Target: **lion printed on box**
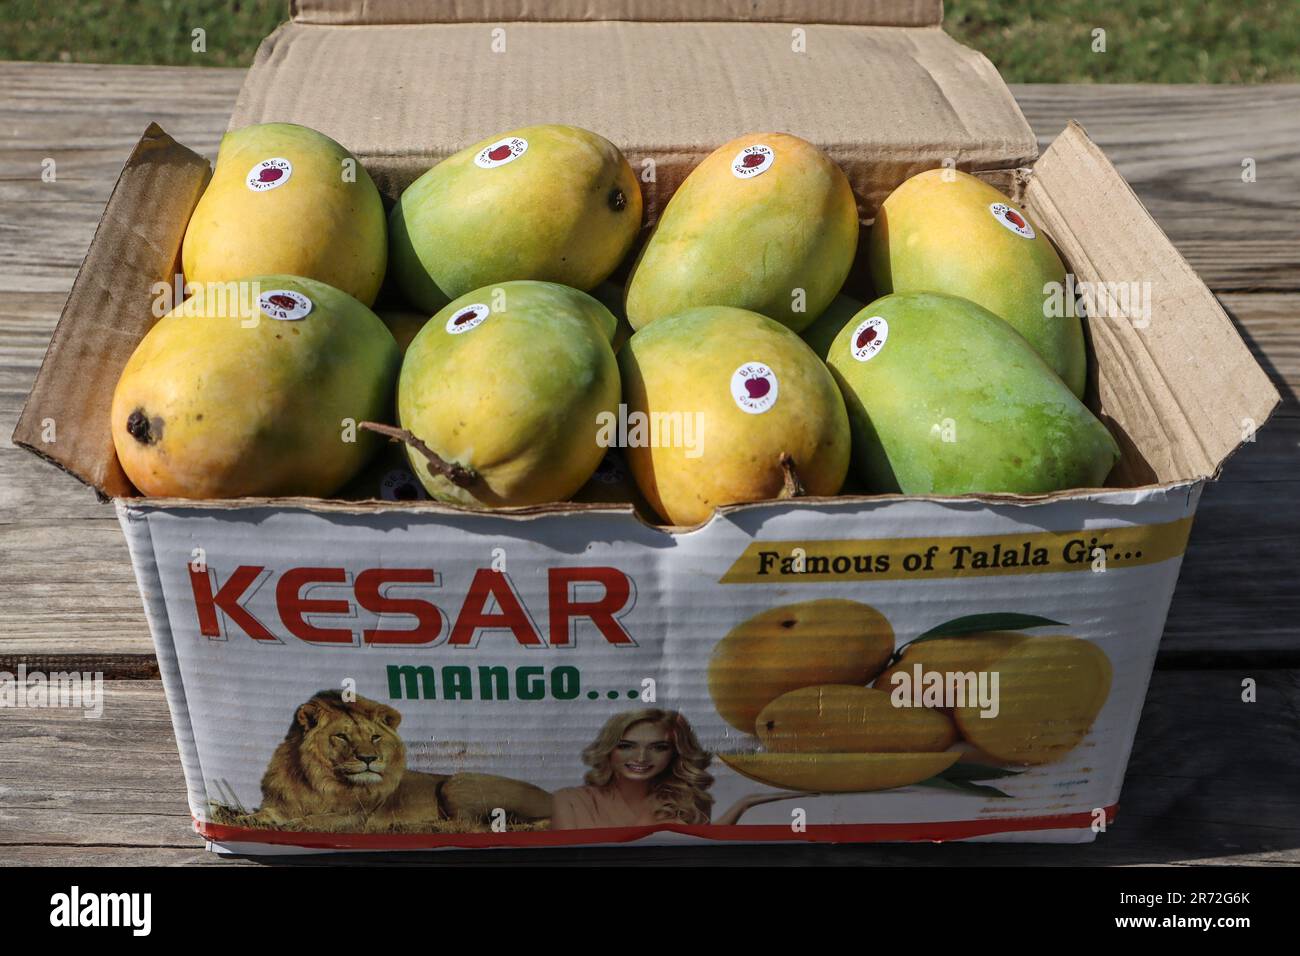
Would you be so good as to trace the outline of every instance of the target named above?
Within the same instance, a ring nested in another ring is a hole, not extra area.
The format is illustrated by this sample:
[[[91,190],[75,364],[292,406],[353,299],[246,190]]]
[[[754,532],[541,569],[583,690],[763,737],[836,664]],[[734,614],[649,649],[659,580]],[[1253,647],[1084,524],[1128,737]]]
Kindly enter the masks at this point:
[[[540,821],[551,817],[552,795],[532,784],[499,776],[476,773],[433,774],[406,769],[406,748],[397,731],[402,716],[395,708],[359,696],[349,701],[337,690],[322,690],[298,707],[285,738],[275,750],[261,783],[263,801],[255,816],[260,825],[294,830],[371,832],[392,830],[441,829],[438,821],[454,821],[467,826],[487,823],[499,808],[514,821]]]

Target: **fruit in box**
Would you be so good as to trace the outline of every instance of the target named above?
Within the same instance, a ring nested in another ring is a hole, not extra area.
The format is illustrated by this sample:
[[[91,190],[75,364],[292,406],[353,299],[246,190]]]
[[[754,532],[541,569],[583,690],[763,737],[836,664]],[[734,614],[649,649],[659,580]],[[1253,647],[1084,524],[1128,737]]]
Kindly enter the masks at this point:
[[[768,753],[914,753],[944,751],[956,741],[956,732],[950,719],[941,712],[920,707],[895,706],[887,692],[860,686],[835,684],[804,687],[781,695],[766,705],[756,718],[756,733]]]
[[[839,292],[854,260],[859,228],[856,203],[845,173],[827,156],[807,141],[782,133],[754,133],[726,143],[701,162],[674,193],[630,274],[626,300],[627,316],[633,328],[638,330],[683,310],[702,306],[725,306],[755,311],[800,332],[817,318]]]
[[[1079,398],[1084,394],[1087,357],[1079,318],[1045,316],[1046,284],[1065,282],[1065,269],[1052,243],[1026,212],[993,187],[968,174],[953,169],[933,170],[914,175],[888,196],[879,209],[868,240],[868,258],[873,282],[878,293],[933,292],[962,296],[986,308],[1014,327]]]
[[[873,492],[951,495],[982,492],[1033,494],[1071,488],[1100,487],[1121,455],[1114,438],[1016,331],[989,311],[965,299],[932,293],[901,293],[875,300],[844,328],[831,346],[828,362],[844,394],[852,425],[855,468]]]
[[[460,469],[452,474],[438,470],[418,448],[409,446],[406,453],[418,477],[434,499],[468,506],[501,507],[567,500],[591,477],[607,450],[598,441],[602,417],[616,418],[620,392],[618,369],[609,341],[616,325],[613,316],[593,297],[564,285],[521,280],[476,290],[450,303],[427,323],[408,348],[397,387],[399,423],[443,461]]]
[[[350,295],[319,282],[295,276],[263,276],[248,280],[235,292],[225,282],[197,288],[194,295],[158,321],[137,346],[117,383],[111,407],[111,431],[118,458],[131,481],[144,495],[207,498],[255,496],[330,496],[356,474],[378,450],[380,439],[357,426],[363,420],[383,419],[389,411],[401,357],[396,341],[378,317]]]
[[[253,276],[284,274],[311,278],[346,292],[368,306],[373,303],[384,278],[387,250],[385,216],[382,200],[367,172],[344,147],[319,132],[294,124],[272,123],[245,127],[224,135],[212,177],[192,215],[183,240],[182,262],[186,283],[199,284],[241,280]]]
[[[848,465],[849,433],[844,403],[825,364],[787,327],[756,313],[725,307],[693,309],[661,320],[635,333],[619,352],[629,425],[626,456],[639,488],[658,514],[672,524],[688,525],[706,521],[716,506],[774,498],[788,491],[792,470],[810,495],[833,495],[840,489]],[[633,430],[635,416],[646,425],[639,434]]]
[[[418,178],[402,194],[389,216],[392,269],[403,292],[414,306],[431,314],[473,289],[514,280],[545,280],[588,291],[609,276],[627,254],[641,226],[642,202],[638,182],[627,160],[613,144],[593,132],[569,126],[539,124],[483,140],[447,158]]]
[[[883,669],[894,649],[894,632],[888,621],[875,609],[859,602],[841,599],[822,599],[774,607],[735,626],[714,648],[708,666],[708,690],[719,714],[734,728],[753,735],[759,713],[781,695],[809,686],[829,684],[865,685]]]

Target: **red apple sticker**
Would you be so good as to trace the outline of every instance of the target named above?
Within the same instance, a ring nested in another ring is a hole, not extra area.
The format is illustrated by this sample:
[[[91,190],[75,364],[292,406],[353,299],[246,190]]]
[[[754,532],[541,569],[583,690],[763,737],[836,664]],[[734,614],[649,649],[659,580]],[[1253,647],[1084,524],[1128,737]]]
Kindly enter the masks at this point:
[[[746,147],[736,154],[732,161],[731,170],[736,177],[742,179],[750,179],[762,174],[771,167],[775,157],[774,152],[771,147],[763,144],[755,144]]]
[[[490,169],[511,162],[516,159],[528,149],[528,141],[520,137],[510,136],[490,144],[479,151],[474,159],[475,165],[483,169]]]
[[[445,328],[448,333],[456,335],[473,330],[490,316],[490,309],[488,305],[481,303],[476,303],[460,309],[447,320]]]
[[[246,175],[245,182],[248,189],[255,192],[262,192],[280,187],[286,183],[292,174],[292,164],[286,159],[279,157],[264,159],[252,167]]]
[[[293,290],[280,289],[260,293],[258,297],[258,306],[261,312],[270,318],[279,321],[294,321],[302,319],[311,312],[314,303],[306,296]]]
[[[989,205],[989,211],[1000,224],[1008,230],[1023,238],[1034,239],[1036,234],[1033,228],[1021,213],[1006,203],[1000,202],[995,202]]]
[[[760,362],[749,362],[736,369],[731,378],[731,390],[733,399],[741,410],[750,414],[760,414],[769,410],[776,403],[778,395],[778,383],[775,374],[769,366]]]
[[[887,320],[880,316],[873,316],[858,324],[849,343],[849,350],[855,360],[863,362],[870,360],[882,350],[888,337],[889,329]]]

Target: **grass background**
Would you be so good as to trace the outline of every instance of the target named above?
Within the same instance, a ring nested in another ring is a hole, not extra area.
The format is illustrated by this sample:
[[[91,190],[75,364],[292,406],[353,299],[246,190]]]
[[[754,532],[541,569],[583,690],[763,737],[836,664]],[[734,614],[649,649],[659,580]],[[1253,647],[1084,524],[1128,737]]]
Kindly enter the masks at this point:
[[[1073,82],[1252,83],[1300,80],[1300,2],[1293,0],[1171,0],[947,0],[944,28],[956,39],[987,54],[1008,82]],[[0,59],[211,66],[243,66],[249,63],[260,40],[287,16],[287,0],[4,0],[0,5]],[[193,51],[192,30],[205,30],[206,52]],[[1095,29],[1105,30],[1105,52],[1093,52]]]

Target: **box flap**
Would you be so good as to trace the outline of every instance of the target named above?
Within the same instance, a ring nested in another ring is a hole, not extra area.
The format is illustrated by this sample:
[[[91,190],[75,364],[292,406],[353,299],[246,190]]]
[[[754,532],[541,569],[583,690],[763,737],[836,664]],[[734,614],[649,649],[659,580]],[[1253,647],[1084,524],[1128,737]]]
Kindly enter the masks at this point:
[[[292,0],[291,17],[297,22],[342,25],[417,23],[610,20],[665,21],[753,21],[900,26],[938,26],[943,16],[942,0]]]
[[[598,21],[561,23],[525,22],[499,27],[484,23],[348,26],[288,22],[263,42],[241,90],[230,128],[268,121],[296,122],[318,129],[352,149],[390,199],[442,157],[488,136],[537,123],[567,123],[597,131],[621,147],[640,174],[650,222],[688,172],[719,144],[748,132],[785,131],[806,138],[827,151],[843,167],[854,187],[864,220],[900,181],[949,157],[963,170],[1008,170],[1030,163],[1038,152],[1035,137],[994,66],[982,55],[955,42],[940,29],[759,23]]]
[[[13,434],[13,441],[58,465],[107,496],[136,494],[116,458],[108,421],[112,396],[121,371],[142,337],[156,320],[152,308],[158,282],[170,285],[179,269],[179,250],[189,218],[208,180],[209,162],[173,140],[156,124],[151,123],[129,158],[112,193],[66,303],[34,385]]]
[[[1177,251],[1125,181],[1077,123],[1071,122],[1036,164],[1024,194],[1028,210],[1052,235],[1079,284],[1094,304],[1086,322],[1095,360],[1092,373],[1101,414],[1119,442],[1125,455],[1110,480],[1113,485],[1135,485],[1213,476],[1232,452],[1266,420],[1281,399],[1214,296]]]

